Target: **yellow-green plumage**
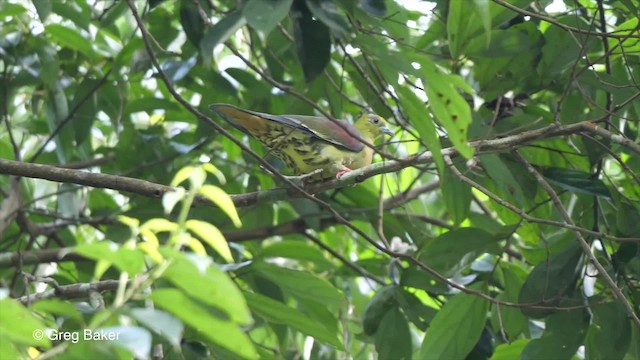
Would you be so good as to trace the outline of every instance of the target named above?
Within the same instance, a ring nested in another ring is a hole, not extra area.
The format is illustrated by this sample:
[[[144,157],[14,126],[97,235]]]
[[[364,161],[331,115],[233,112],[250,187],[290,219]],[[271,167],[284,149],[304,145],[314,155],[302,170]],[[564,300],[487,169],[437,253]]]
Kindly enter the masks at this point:
[[[384,119],[374,114],[367,114],[358,119],[354,125],[344,122],[337,123],[322,117],[298,115],[274,115],[250,111],[226,104],[212,104],[210,109],[243,130],[261,141],[271,154],[280,159],[298,175],[308,174],[322,168],[322,178],[344,173],[371,164],[374,150],[362,143],[364,142],[371,144],[383,133],[391,134]]]

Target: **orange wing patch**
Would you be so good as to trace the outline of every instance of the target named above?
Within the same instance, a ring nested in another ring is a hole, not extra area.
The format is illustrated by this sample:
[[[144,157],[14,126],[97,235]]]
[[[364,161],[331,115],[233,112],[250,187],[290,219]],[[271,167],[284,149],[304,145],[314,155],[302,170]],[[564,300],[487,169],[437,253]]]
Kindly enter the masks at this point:
[[[227,116],[234,122],[241,127],[247,130],[251,134],[256,136],[260,136],[269,130],[268,129],[269,121],[260,117],[246,112],[231,106],[216,106],[217,110],[223,113]]]

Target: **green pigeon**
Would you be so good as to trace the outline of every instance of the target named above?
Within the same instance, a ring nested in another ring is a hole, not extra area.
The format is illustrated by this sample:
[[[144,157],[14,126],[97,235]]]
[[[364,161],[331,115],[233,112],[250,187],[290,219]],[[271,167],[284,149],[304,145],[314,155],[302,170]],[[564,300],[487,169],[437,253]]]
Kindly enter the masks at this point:
[[[242,109],[232,105],[219,103],[210,105],[210,109],[235,126],[259,140],[273,155],[281,160],[297,175],[303,175],[322,171],[322,178],[333,176],[339,178],[346,173],[355,169],[371,164],[373,157],[374,150],[362,142],[372,144],[383,134],[394,135],[382,117],[374,114],[366,114],[362,116],[352,125],[345,121],[335,122],[321,116],[293,115],[274,115]]]

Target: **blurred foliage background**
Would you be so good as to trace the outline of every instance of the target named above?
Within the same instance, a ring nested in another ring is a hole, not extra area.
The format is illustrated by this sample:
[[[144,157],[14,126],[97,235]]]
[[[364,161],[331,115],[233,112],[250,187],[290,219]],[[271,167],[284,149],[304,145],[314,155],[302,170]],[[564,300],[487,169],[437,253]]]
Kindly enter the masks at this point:
[[[334,359],[640,359],[640,160],[639,151],[640,85],[640,5],[637,0],[358,0],[122,0],[12,0],[0,2],[0,344],[1,358]],[[281,190],[289,186],[264,168],[269,164],[287,175],[287,170],[256,142],[211,113],[206,106],[222,102],[265,113],[322,115],[349,120],[368,110],[387,118],[396,135],[377,149],[376,160],[390,166],[355,186],[337,180],[305,193]],[[118,334],[118,339],[86,340],[84,331]]]

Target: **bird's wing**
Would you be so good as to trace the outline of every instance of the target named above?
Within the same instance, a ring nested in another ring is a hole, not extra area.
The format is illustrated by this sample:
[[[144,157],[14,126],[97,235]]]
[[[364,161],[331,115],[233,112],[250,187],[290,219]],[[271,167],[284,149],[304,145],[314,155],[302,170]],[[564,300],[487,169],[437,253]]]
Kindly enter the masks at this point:
[[[310,136],[334,145],[349,151],[358,152],[362,150],[364,146],[358,138],[359,134],[358,130],[352,125],[346,122],[339,125],[332,121],[323,117],[299,115],[274,115],[247,110],[226,104],[211,104],[210,109],[218,114],[226,120],[255,136],[259,137],[267,131],[269,122],[274,122],[294,129],[302,132]]]

